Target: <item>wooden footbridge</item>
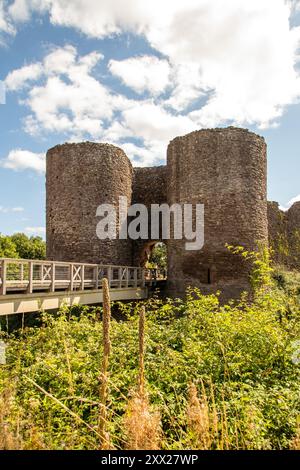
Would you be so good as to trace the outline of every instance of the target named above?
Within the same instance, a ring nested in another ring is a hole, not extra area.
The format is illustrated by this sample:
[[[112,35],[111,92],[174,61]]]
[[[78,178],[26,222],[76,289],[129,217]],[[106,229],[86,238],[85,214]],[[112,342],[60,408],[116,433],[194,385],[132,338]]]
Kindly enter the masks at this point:
[[[157,274],[139,267],[134,267],[63,262],[34,260],[12,259],[0,258],[0,315],[34,312],[41,310],[54,310],[63,305],[71,306],[77,304],[82,304],[86,305],[102,303],[102,278],[107,278],[109,283],[111,296],[113,301],[146,299],[148,295],[148,288],[157,278]]]

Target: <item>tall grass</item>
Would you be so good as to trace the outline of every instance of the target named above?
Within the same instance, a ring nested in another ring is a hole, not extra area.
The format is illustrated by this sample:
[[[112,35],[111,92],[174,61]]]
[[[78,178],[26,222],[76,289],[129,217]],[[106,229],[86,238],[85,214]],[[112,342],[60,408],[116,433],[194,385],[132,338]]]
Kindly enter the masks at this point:
[[[128,403],[124,422],[124,426],[127,444],[126,447],[130,450],[158,450],[161,435],[160,420],[160,415],[158,411],[151,410],[148,395],[145,389],[145,373],[144,366],[145,344],[145,307],[143,306],[140,311],[139,318],[139,365],[138,386],[137,391],[134,391],[132,396]]]
[[[99,321],[99,307],[92,312],[86,308],[67,309],[62,308],[57,318],[50,315],[43,315],[44,328],[24,328],[21,335],[3,336],[7,344],[7,364],[0,367],[0,449],[7,449],[185,449],[220,450],[235,449],[299,449],[300,383],[300,368],[295,359],[294,345],[300,337],[300,304],[297,289],[286,292],[280,287],[270,285],[251,301],[244,298],[238,303],[220,307],[217,296],[203,296],[197,290],[184,301],[161,301],[157,299],[125,307],[129,320],[118,322],[112,319],[108,283],[104,279],[102,321]]]
[[[100,398],[99,421],[100,449],[110,449],[110,437],[107,428],[107,406],[108,384],[108,374],[109,358],[111,346],[110,339],[110,328],[111,314],[110,297],[108,280],[105,277],[102,282],[103,304],[103,356],[100,380]]]

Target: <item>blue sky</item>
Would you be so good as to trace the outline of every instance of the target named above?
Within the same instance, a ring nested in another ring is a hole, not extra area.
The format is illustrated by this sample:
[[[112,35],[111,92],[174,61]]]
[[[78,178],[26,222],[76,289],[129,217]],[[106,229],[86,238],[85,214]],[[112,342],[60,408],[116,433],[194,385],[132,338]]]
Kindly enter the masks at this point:
[[[86,140],[111,142],[122,147],[135,165],[155,165],[164,163],[167,145],[172,138],[196,129],[234,125],[248,128],[264,136],[268,145],[268,197],[286,207],[294,200],[300,199],[299,165],[300,149],[300,79],[299,75],[300,17],[300,1],[270,0],[189,0],[183,1],[109,0],[26,0],[0,1],[0,80],[6,84],[6,103],[0,106],[0,232],[9,234],[18,231],[43,235],[45,224],[45,185],[44,162],[47,149],[59,143]]]

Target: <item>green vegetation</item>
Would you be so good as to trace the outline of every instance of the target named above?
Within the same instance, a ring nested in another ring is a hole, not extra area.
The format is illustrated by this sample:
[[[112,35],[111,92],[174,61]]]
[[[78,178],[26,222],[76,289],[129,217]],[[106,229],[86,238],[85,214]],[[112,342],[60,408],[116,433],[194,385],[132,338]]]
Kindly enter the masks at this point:
[[[124,320],[112,320],[103,341],[102,308],[89,309],[85,307],[62,308],[56,316],[42,314],[43,328],[24,328],[10,335],[1,332],[7,344],[7,364],[0,367],[0,447],[28,449],[99,449],[99,416],[105,417],[105,432],[111,448],[142,448],[133,435],[147,415],[147,436],[153,435],[149,426],[155,428],[157,446],[163,449],[281,449],[299,448],[300,434],[300,369],[299,360],[300,318],[299,285],[293,284],[291,273],[270,270],[266,252],[261,256],[245,252],[240,248],[236,251],[254,262],[253,283],[255,290],[255,296],[243,295],[239,302],[220,306],[218,295],[204,296],[197,290],[187,292],[187,300],[163,301],[155,298],[139,304],[119,304]],[[99,393],[103,386],[102,369],[108,384],[105,401],[105,414],[99,411]],[[109,360],[103,370],[104,350],[110,342]],[[146,392],[142,397],[138,395],[142,382]]]
[[[37,236],[33,236],[29,237],[22,233],[18,233],[11,236],[5,236],[0,233],[0,257],[12,258],[31,259],[45,259],[46,255],[46,244],[41,237]]]
[[[152,251],[149,261],[147,265],[149,268],[152,267],[157,267],[162,271],[167,269],[167,252],[166,245],[163,243],[157,243]]]

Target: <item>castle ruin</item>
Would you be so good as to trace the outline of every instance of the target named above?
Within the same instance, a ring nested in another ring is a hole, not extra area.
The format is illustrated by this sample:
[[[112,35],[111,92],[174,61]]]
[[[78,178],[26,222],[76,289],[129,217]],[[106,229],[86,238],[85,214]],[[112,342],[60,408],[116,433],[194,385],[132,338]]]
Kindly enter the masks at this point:
[[[129,159],[121,149],[109,144],[86,143],[58,145],[47,152],[47,258],[53,260],[122,265],[127,266],[143,266],[152,247],[159,241],[166,242],[168,255],[168,271],[167,290],[170,295],[182,295],[188,286],[197,287],[205,294],[221,290],[226,298],[234,298],[249,287],[249,264],[241,258],[230,253],[225,245],[243,246],[248,250],[255,250],[259,243],[270,244],[275,248],[275,260],[294,268],[300,268],[300,235],[298,241],[298,230],[300,226],[300,203],[295,204],[287,213],[280,211],[277,204],[267,202],[267,148],[263,138],[244,129],[230,127],[225,129],[201,130],[173,140],[168,146],[166,166],[146,168],[133,168]],[[201,251],[185,251],[185,240],[161,240],[129,240],[99,240],[96,235],[96,209],[101,204],[118,204],[119,196],[127,196],[128,205],[138,203],[150,208],[152,204],[205,204],[205,245]]]

